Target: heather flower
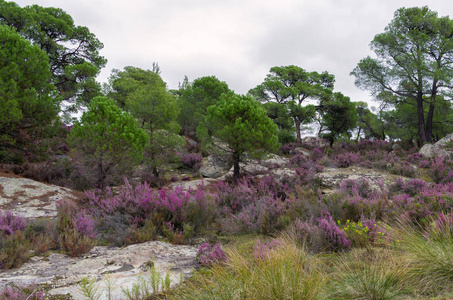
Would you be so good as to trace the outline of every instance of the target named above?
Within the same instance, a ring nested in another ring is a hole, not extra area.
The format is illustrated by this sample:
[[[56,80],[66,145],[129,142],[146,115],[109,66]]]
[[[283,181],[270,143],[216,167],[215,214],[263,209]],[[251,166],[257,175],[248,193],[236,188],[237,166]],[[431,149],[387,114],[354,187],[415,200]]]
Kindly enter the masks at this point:
[[[14,214],[10,211],[6,211],[4,212],[0,211],[0,232],[2,232],[6,235],[12,235],[17,231],[21,231],[25,229],[27,225],[27,222],[25,218],[18,216],[12,215]]]
[[[443,181],[445,177],[447,170],[447,166],[445,161],[445,157],[446,156],[442,155],[441,156],[432,158],[431,161],[431,165],[429,170],[432,178],[434,182],[439,183]]]
[[[329,212],[323,211],[321,217],[317,219],[318,227],[324,231],[325,237],[329,245],[332,250],[337,251],[345,248],[349,248],[351,246],[351,242],[347,239],[343,231],[339,228],[337,224],[333,219]]]
[[[203,157],[201,154],[197,153],[182,153],[181,155],[180,153],[182,163],[185,167],[197,170],[201,167],[201,164]]]
[[[315,234],[316,230],[313,225],[309,222],[306,221],[304,222],[299,219],[296,219],[293,224],[291,228],[291,231],[297,241],[305,241],[311,236]]]
[[[310,158],[314,161],[316,162],[317,161],[324,157],[324,152],[318,148],[314,148],[312,151]]]
[[[346,194],[353,196],[359,195],[360,197],[367,198],[371,198],[374,196],[374,192],[370,185],[369,181],[365,178],[361,178],[357,180],[352,179],[348,179],[344,181],[340,184],[340,191]]]
[[[197,254],[197,259],[200,264],[201,265],[205,267],[210,267],[214,265],[215,264],[221,263],[226,261],[226,255],[220,244],[216,243],[213,247],[211,244],[207,243],[202,243],[204,244],[201,244]]]
[[[342,153],[335,156],[333,160],[336,166],[340,168],[346,168],[352,165],[360,163],[362,159],[361,155],[357,153],[347,152],[346,153]]]
[[[418,163],[418,168],[429,168],[431,164],[431,161],[429,160],[420,160],[419,165]]]
[[[31,284],[27,286],[7,286],[2,289],[0,289],[0,299],[4,299],[25,300],[32,299],[36,300],[40,300],[44,299],[45,295],[43,291],[39,288],[38,288],[36,284]]]
[[[306,162],[307,164],[307,159],[304,155],[298,154],[295,155],[291,157],[289,162],[291,166],[305,167]]]
[[[416,164],[416,163],[420,163],[423,157],[424,156],[420,153],[416,152],[416,153],[409,154],[407,158],[407,160],[408,162]]]
[[[278,248],[280,244],[279,240],[274,239],[273,240],[263,243],[259,241],[255,244],[253,253],[254,259],[258,261],[261,260],[265,259],[268,255],[270,250]]]
[[[94,220],[91,215],[88,214],[86,210],[82,210],[78,212],[72,217],[72,222],[75,228],[81,235],[91,237],[89,238],[94,238],[96,237],[95,228],[95,224]]]

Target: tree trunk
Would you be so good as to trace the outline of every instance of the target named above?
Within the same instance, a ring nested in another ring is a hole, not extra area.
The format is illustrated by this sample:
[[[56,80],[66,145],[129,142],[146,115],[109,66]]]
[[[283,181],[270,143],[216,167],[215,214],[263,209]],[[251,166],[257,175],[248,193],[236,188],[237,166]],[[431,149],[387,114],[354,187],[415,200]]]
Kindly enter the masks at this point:
[[[434,108],[435,106],[433,102],[431,102],[429,106],[429,108],[426,121],[425,134],[425,140],[430,143],[432,142],[432,136],[433,124]]]
[[[96,186],[97,188],[102,190],[103,189],[104,181],[106,176],[105,173],[103,166],[103,164],[102,155],[100,155],[98,162],[98,174],[96,182]]]
[[[424,112],[423,103],[423,97],[421,93],[418,93],[416,101],[417,101],[417,105],[418,125],[418,131],[420,139],[421,145],[423,145],[424,144],[426,140],[425,129]]]
[[[357,134],[356,141],[359,141],[362,128],[360,126]]]
[[[159,177],[159,173],[156,165],[153,165],[152,170],[153,175],[157,178]]]
[[[295,125],[296,127],[296,131],[297,143],[301,144],[301,135],[300,130],[301,122],[296,118],[294,118]]]
[[[434,115],[435,105],[437,95],[437,91],[436,87],[437,83],[438,82],[434,81],[433,86],[432,94],[426,121],[425,135],[426,141],[431,143],[432,141],[433,119]]]
[[[233,152],[233,180],[234,184],[237,184],[238,182],[239,177],[240,173],[240,167],[239,165],[240,157],[239,153],[235,152]]]

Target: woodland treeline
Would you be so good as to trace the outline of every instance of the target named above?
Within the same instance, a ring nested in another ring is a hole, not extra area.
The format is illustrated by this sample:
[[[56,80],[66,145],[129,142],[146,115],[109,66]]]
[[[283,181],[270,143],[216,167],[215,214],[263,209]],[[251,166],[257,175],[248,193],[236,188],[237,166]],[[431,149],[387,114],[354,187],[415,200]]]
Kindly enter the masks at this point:
[[[258,157],[268,152],[276,152],[282,144],[301,143],[301,132],[307,124],[317,123],[317,135],[328,140],[331,146],[337,141],[366,139],[398,141],[408,147],[436,141],[453,131],[453,109],[451,104],[453,79],[453,22],[448,16],[442,17],[427,7],[400,8],[383,32],[376,35],[369,45],[375,56],[363,58],[352,71],[357,87],[370,91],[379,104],[379,108],[370,108],[366,102],[353,100],[335,89],[335,75],[329,72],[309,71],[295,65],[271,67],[263,82],[244,95],[235,94],[225,82],[213,75],[189,80],[186,76],[177,90],[170,90],[160,76],[160,68],[156,62],[150,70],[129,66],[112,71],[108,83],[102,85],[95,79],[108,60],[98,53],[104,46],[87,27],[76,25],[70,15],[61,9],[36,5],[21,7],[14,3],[0,0],[0,162],[16,164],[44,161],[55,155],[69,154],[89,169],[96,171],[90,184],[103,188],[114,169],[118,174],[139,163],[144,163],[149,171],[156,179],[163,174],[165,165],[181,152],[185,136],[200,142],[202,148],[188,151],[208,153],[225,144],[234,164],[234,177],[239,176],[239,163],[245,153]],[[82,106],[87,108],[80,120],[69,121],[69,114],[79,111]]]

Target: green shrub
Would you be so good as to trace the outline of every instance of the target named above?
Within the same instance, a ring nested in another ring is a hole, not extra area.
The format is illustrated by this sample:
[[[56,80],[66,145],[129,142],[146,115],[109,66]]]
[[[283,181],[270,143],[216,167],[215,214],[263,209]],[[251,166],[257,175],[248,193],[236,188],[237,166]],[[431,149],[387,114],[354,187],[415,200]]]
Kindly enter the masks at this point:
[[[0,268],[4,268],[8,269],[18,267],[29,259],[30,251],[30,242],[26,238],[24,234],[20,231],[16,231],[13,235],[9,235],[2,238],[0,238]]]

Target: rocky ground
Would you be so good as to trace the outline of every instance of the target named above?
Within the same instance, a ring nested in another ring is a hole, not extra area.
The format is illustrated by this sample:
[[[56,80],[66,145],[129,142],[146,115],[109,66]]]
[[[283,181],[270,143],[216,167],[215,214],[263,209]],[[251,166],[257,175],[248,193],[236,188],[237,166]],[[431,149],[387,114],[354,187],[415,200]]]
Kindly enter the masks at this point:
[[[20,284],[31,282],[44,283],[53,287],[51,294],[70,294],[76,299],[81,299],[78,283],[82,277],[94,278],[101,290],[105,288],[109,280],[114,282],[115,290],[115,295],[114,299],[123,298],[121,288],[130,289],[140,276],[148,277],[150,264],[154,266],[164,278],[168,271],[173,285],[179,283],[181,276],[185,278],[191,275],[196,265],[196,247],[176,245],[157,241],[153,241],[121,248],[95,247],[86,256],[79,258],[74,258],[58,253],[52,253],[46,256],[36,256],[18,269],[0,271],[0,287],[13,283]],[[10,210],[15,214],[30,218],[53,218],[57,215],[56,204],[61,199],[77,200],[83,197],[82,193],[68,189],[39,182],[6,173],[0,173],[0,210]],[[354,166],[347,168],[341,168],[325,167],[323,171],[317,175],[321,179],[323,192],[328,193],[333,191],[345,180],[350,179],[367,178],[373,188],[378,189],[385,188],[396,180],[397,176],[384,172]],[[209,186],[232,175],[231,167],[215,159],[211,158],[205,161],[200,173],[207,178],[171,183],[170,188],[180,187],[184,189],[195,188],[200,184]],[[287,167],[288,159],[283,157],[273,156],[267,159],[259,161],[248,160],[240,166],[243,171],[254,176],[260,176],[271,173],[277,178],[285,176],[293,176],[295,171]],[[429,156],[445,148],[431,145],[424,155]],[[308,156],[311,152],[306,149],[296,149],[302,154]],[[107,299],[105,293],[102,299]]]
[[[0,172],[0,209],[5,210],[11,210],[16,214],[28,218],[39,218],[43,217],[52,218],[57,215],[56,203],[63,199],[76,200],[83,196],[83,193],[66,188],[39,182],[29,179],[13,175],[13,174]]]
[[[36,256],[32,258],[18,269],[0,271],[0,288],[13,283],[18,284],[28,284],[32,282],[39,284],[46,284],[52,287],[51,294],[71,295],[75,299],[83,299],[79,285],[81,278],[85,277],[96,280],[96,285],[104,295],[99,299],[107,299],[107,286],[109,282],[113,283],[112,299],[125,299],[122,289],[131,290],[133,285],[137,284],[140,276],[145,279],[149,278],[151,265],[161,274],[164,279],[168,271],[172,285],[179,284],[181,278],[190,277],[196,265],[195,257],[197,251],[197,247],[177,245],[158,241],[151,241],[145,243],[137,244],[122,248],[96,247],[84,256],[80,258],[69,257],[59,253],[52,253],[47,256]]]

